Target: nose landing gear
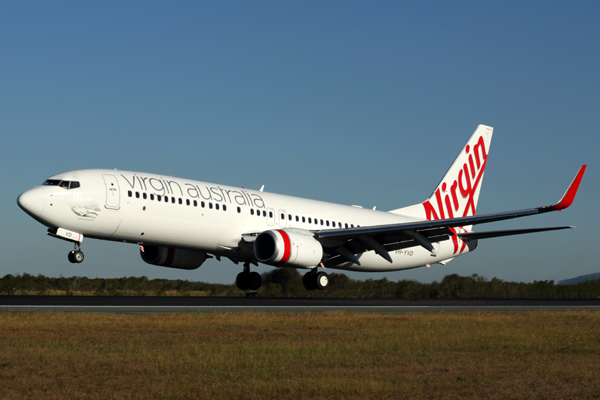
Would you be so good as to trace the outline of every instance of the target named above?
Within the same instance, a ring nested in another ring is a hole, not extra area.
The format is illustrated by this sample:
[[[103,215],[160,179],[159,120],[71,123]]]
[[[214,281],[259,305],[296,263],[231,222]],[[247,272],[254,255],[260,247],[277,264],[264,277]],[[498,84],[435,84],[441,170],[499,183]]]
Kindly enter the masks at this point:
[[[80,248],[80,244],[76,242],[75,247],[75,249],[69,252],[68,255],[68,260],[72,263],[79,263],[83,262],[84,258],[84,255]]]
[[[262,280],[260,274],[256,272],[250,272],[250,262],[245,262],[243,272],[239,273],[236,278],[236,285],[239,289],[243,291],[250,290],[254,291],[259,289],[262,284]]]

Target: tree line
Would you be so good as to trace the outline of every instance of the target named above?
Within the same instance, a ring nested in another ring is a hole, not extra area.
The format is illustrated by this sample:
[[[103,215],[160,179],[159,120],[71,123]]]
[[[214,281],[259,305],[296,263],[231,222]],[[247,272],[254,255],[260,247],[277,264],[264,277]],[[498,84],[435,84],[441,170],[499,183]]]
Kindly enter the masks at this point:
[[[280,268],[262,274],[263,286],[254,294],[258,297],[323,297],[346,298],[396,298],[413,299],[436,298],[600,298],[600,279],[591,280],[575,284],[565,285],[557,285],[554,281],[510,282],[495,278],[489,280],[476,274],[471,276],[447,275],[441,282],[421,283],[411,280],[391,281],[385,278],[381,279],[354,280],[342,273],[330,273],[330,286],[324,291],[305,291],[302,282],[302,276],[296,269]],[[16,275],[9,274],[0,279],[0,295],[84,295],[107,296],[245,296],[244,292],[240,291],[235,284],[217,284],[184,280],[150,279],[146,277],[101,278],[73,277],[49,277],[24,273]]]

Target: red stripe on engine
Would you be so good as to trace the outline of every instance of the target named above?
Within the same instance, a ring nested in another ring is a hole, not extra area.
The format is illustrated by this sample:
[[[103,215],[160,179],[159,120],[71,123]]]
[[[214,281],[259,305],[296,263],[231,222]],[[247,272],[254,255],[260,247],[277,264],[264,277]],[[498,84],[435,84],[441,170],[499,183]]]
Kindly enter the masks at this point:
[[[167,251],[167,257],[164,263],[164,266],[170,266],[173,260],[174,256],[174,252],[175,252],[173,248],[168,248]]]
[[[284,244],[284,253],[280,261],[278,262],[282,263],[286,263],[290,258],[291,254],[291,243],[290,239],[288,235],[285,231],[281,230],[276,230],[281,234]]]

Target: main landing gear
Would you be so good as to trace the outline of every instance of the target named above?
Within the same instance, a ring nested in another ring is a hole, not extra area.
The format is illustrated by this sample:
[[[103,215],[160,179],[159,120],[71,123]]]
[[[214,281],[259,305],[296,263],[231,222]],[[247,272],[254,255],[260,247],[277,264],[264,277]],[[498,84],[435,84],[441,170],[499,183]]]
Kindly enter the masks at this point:
[[[259,289],[262,284],[262,279],[259,273],[255,272],[250,272],[250,262],[245,262],[243,272],[239,273],[236,278],[236,284],[239,289],[243,291],[250,290],[254,291]]]
[[[329,279],[328,274],[323,271],[318,271],[318,268],[313,268],[303,276],[303,284],[306,290],[323,290],[327,288],[329,284]]]
[[[79,263],[83,262],[84,258],[84,255],[80,248],[80,244],[79,243],[75,243],[75,249],[69,252],[68,255],[68,260],[72,263]]]

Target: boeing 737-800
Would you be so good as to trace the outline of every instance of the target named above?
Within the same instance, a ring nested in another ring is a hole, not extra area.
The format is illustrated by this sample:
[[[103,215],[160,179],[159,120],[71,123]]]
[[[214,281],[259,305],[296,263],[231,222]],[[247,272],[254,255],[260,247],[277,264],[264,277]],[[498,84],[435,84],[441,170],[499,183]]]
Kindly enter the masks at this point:
[[[55,175],[19,196],[18,204],[25,212],[48,228],[48,235],[75,243],[75,249],[68,254],[69,262],[78,263],[84,261],[81,246],[84,237],[138,244],[143,261],[158,266],[195,270],[209,257],[226,258],[245,267],[235,280],[240,290],[257,290],[261,285],[261,276],[256,272],[250,272],[250,266],[262,263],[278,267],[290,267],[308,269],[303,281],[307,290],[325,289],[329,282],[325,268],[370,272],[393,271],[445,263],[476,248],[479,239],[569,228],[563,227],[477,232],[471,229],[475,225],[565,209],[571,205],[585,170],[583,165],[561,200],[550,206],[482,215],[475,214],[493,131],[491,127],[479,125],[428,200],[421,203],[387,212],[275,194],[254,190],[145,173],[104,169],[76,170]]]

